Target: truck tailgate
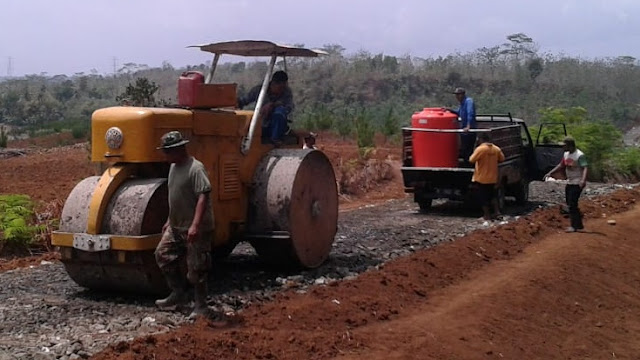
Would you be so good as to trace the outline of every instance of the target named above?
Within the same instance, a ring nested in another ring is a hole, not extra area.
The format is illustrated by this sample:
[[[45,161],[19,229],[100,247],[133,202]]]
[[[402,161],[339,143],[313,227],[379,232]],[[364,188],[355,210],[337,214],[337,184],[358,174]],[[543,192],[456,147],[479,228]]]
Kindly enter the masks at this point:
[[[445,167],[402,167],[401,169],[404,181],[404,186],[410,188],[417,186],[429,185],[433,187],[456,188],[462,186],[468,186],[471,182],[474,170],[473,168]]]

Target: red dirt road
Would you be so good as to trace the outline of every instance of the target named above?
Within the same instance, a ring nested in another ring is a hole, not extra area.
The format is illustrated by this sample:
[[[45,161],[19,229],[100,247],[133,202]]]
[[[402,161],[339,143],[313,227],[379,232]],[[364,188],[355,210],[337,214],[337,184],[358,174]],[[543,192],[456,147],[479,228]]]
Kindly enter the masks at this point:
[[[94,359],[362,359],[640,359],[640,343],[636,340],[640,329],[640,237],[639,208],[631,208],[640,197],[638,191],[620,191],[597,202],[585,202],[590,233],[565,234],[560,230],[566,222],[555,208],[542,210],[496,229],[482,230],[460,239],[392,261],[379,270],[367,272],[356,279],[313,289],[304,295],[291,291],[280,295],[275,301],[247,308],[239,317],[222,322],[201,321],[169,333],[117,344],[96,355]],[[618,221],[616,226],[610,225],[600,216],[604,212]],[[627,213],[610,215],[628,209]]]
[[[617,218],[621,226],[612,227],[602,220],[589,223],[594,234],[555,234],[525,249],[523,254],[510,261],[500,261],[470,275],[470,279],[433,293],[430,299],[414,309],[413,314],[393,321],[355,330],[354,336],[375,341],[356,354],[340,357],[346,359],[468,359],[491,358],[524,359],[606,359],[613,358],[637,359],[640,355],[640,343],[636,340],[640,329],[640,292],[640,238],[634,235],[640,231],[640,225],[636,220],[640,215],[640,207]]]

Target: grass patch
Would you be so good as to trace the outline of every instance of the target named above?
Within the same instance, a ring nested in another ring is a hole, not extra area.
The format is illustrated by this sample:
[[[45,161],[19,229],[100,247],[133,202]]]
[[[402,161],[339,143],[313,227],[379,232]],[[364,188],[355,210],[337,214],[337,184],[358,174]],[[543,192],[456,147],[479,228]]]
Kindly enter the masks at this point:
[[[26,195],[8,194],[10,195],[0,195],[0,253],[5,254],[20,254],[31,253],[35,249],[45,249],[50,250],[50,236],[51,230],[57,226],[61,206],[53,207],[52,204],[45,206],[45,211],[36,213],[33,201]]]

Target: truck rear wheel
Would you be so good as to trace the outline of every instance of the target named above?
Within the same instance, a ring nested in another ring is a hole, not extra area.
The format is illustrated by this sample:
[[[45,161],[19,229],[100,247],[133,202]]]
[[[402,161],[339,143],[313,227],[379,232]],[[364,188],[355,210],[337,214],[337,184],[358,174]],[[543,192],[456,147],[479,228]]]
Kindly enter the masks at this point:
[[[504,184],[501,184],[496,190],[496,196],[500,212],[503,212],[505,207],[505,188]]]
[[[418,201],[420,212],[425,213],[429,211],[431,209],[432,205],[432,199],[425,199]]]
[[[523,179],[515,185],[514,192],[514,196],[517,204],[522,205],[528,202],[529,194],[529,181]]]

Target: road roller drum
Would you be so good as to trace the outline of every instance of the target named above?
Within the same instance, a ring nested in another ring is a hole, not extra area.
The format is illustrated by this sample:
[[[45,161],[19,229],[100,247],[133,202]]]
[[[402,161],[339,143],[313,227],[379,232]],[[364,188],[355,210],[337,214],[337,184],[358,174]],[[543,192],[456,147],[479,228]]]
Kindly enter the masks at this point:
[[[260,163],[255,172],[250,202],[249,223],[249,236],[252,244],[260,256],[270,263],[282,265],[295,264],[310,268],[319,266],[329,255],[337,229],[338,205],[337,185],[332,165],[324,153],[316,150],[278,149],[270,152]]]
[[[70,248],[63,252],[61,259],[70,277],[81,286],[88,288],[132,292],[161,293],[167,290],[163,277],[156,265],[152,245],[151,248],[128,251],[123,250],[89,251],[75,248]],[[130,236],[140,236],[160,233],[163,224],[166,220],[168,213],[166,179],[132,179],[124,182],[113,195],[108,203],[99,234]],[[101,177],[96,176],[83,179],[72,191],[66,201],[62,212],[59,232],[83,234],[88,233],[88,222],[91,200]]]

